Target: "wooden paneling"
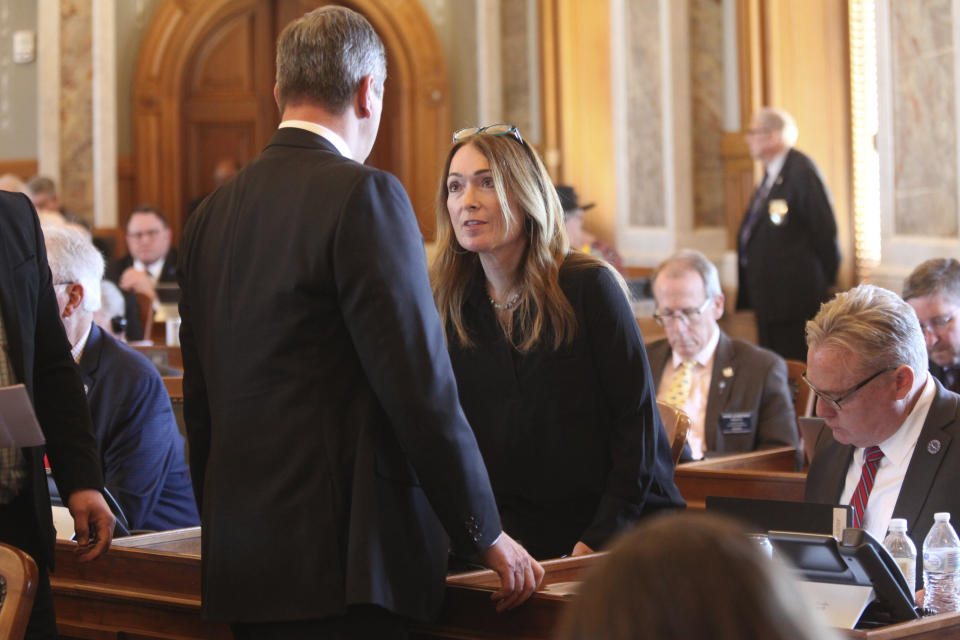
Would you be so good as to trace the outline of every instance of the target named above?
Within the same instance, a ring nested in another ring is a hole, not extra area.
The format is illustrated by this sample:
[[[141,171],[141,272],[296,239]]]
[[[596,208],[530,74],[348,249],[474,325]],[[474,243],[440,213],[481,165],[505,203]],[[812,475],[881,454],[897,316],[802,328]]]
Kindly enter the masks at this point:
[[[17,176],[24,181],[37,174],[37,163],[36,159],[30,158],[25,159],[0,159],[0,176],[9,173]]]

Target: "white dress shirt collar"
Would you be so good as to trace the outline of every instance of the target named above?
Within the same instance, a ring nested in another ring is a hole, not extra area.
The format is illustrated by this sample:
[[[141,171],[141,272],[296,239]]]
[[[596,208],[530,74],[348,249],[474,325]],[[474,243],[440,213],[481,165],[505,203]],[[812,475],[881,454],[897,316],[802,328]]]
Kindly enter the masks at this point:
[[[321,136],[330,142],[342,156],[349,159],[353,159],[352,154],[349,147],[343,138],[335,132],[317,123],[313,122],[298,120],[286,120],[280,123],[279,128],[299,128],[307,130]]]
[[[718,344],[719,338],[719,326],[714,326],[713,333],[710,338],[701,351],[694,355],[693,360],[700,365],[705,367],[711,362]],[[684,360],[677,352],[671,349],[672,357],[672,362],[675,369],[679,368],[683,364]]]
[[[769,189],[773,184],[775,180],[779,177],[790,149],[786,148],[778,154],[765,166],[766,178],[765,186]]]

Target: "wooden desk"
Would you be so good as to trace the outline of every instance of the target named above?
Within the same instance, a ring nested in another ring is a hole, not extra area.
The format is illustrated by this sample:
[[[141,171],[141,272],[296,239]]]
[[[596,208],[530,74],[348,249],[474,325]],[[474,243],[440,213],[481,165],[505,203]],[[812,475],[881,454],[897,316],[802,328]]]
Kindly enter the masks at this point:
[[[145,356],[153,362],[157,364],[173,367],[182,370],[183,366],[181,348],[178,346],[167,346],[164,344],[165,336],[161,336],[160,341],[152,344],[142,344],[135,343],[130,346]]]
[[[51,578],[61,636],[68,639],[109,640],[152,638],[203,639],[232,639],[228,625],[200,620],[200,577],[199,528],[136,536],[115,542],[108,554],[92,563],[78,564],[73,557],[74,543],[57,542],[57,571]],[[571,597],[540,591],[518,609],[497,615],[489,598],[498,581],[493,572],[483,571],[449,576],[445,603],[440,618],[434,623],[416,625],[412,630],[411,639],[490,640],[497,638],[533,640],[551,638],[553,628]],[[871,631],[847,631],[848,638],[871,640],[939,640],[960,637],[960,614],[946,614]],[[599,556],[595,555],[546,561],[544,586],[561,582],[578,581]]]
[[[795,472],[796,451],[791,447],[780,447],[682,464],[677,467],[674,480],[690,508],[704,509],[705,498],[710,495],[796,501],[803,501],[806,473]]]

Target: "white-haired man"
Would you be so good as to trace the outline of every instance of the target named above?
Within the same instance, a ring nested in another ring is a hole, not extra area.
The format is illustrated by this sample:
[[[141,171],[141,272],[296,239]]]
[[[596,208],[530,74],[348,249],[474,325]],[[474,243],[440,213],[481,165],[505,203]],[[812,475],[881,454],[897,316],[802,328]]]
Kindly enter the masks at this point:
[[[184,454],[184,439],[178,430],[168,395],[156,369],[147,358],[111,336],[93,322],[94,313],[101,305],[101,282],[104,266],[103,258],[93,245],[77,231],[61,226],[44,227],[45,241],[62,323],[84,380],[106,487],[116,497],[131,529],[165,530],[197,525],[199,518]]]
[[[658,399],[678,406],[690,416],[692,422],[682,460],[700,459],[707,453],[743,452],[770,446],[798,446],[798,434],[784,360],[774,353],[741,340],[728,337],[720,328],[717,322],[723,313],[724,299],[716,267],[701,252],[683,249],[658,266],[652,277],[652,285],[656,306],[655,320],[665,328],[668,337],[648,345],[648,354]]]
[[[895,293],[870,285],[861,285],[828,301],[806,328],[808,351],[806,381],[817,396],[817,414],[827,421],[818,438],[816,452],[807,477],[805,500],[854,506],[854,523],[882,541],[891,517],[907,519],[909,535],[919,550],[937,512],[960,512],[960,443],[951,444],[960,434],[960,396],[944,388],[927,370],[927,355],[923,336],[914,310]],[[918,563],[917,585],[922,581],[922,563]]]
[[[829,287],[835,283],[840,257],[836,238],[837,230],[830,198],[819,171],[811,159],[793,147],[798,136],[797,125],[788,112],[776,108],[766,107],[757,112],[747,132],[746,140],[752,156],[763,164],[765,173],[753,196],[740,228],[738,237],[739,281],[737,308],[755,310],[759,344],[776,352],[786,359],[805,360],[804,323],[815,314],[821,302],[827,299]]]

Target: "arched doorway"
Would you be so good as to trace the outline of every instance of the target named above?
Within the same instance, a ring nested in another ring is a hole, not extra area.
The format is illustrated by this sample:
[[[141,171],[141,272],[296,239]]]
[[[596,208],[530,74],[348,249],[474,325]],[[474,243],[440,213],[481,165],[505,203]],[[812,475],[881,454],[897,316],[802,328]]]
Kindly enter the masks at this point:
[[[284,25],[304,12],[326,3],[313,0],[166,0],[159,6],[142,42],[134,80],[134,168],[137,201],[156,203],[169,214],[176,237],[182,228],[188,201],[211,190],[213,168],[218,160],[231,157],[244,162],[256,155],[271,137],[279,118],[273,98],[275,39]],[[378,141],[368,163],[395,173],[404,185],[412,201],[425,238],[433,239],[435,224],[432,203],[443,156],[448,144],[450,114],[445,63],[440,43],[429,19],[417,0],[343,0],[338,3],[364,14],[384,41],[388,58],[388,77],[384,109]]]

